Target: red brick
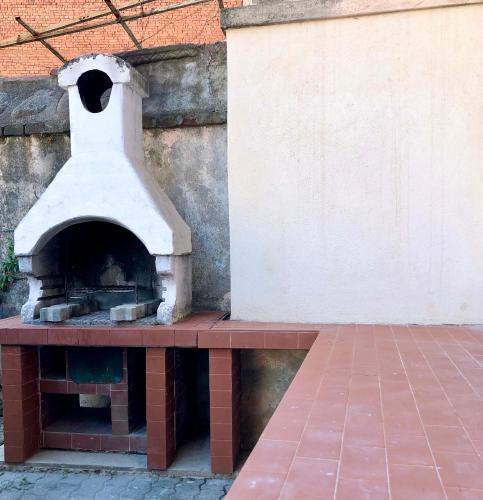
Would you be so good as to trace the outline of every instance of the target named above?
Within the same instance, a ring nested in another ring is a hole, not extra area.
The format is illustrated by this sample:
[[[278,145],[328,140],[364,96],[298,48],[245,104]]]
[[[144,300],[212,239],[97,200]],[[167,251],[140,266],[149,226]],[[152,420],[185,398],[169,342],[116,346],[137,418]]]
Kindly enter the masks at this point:
[[[126,420],[120,420],[116,421],[112,421],[112,434],[115,435],[125,435],[129,434],[129,422]]]
[[[166,362],[164,357],[152,356],[148,356],[146,360],[146,372],[149,374],[154,374],[165,373],[166,369]]]
[[[110,345],[115,346],[143,346],[143,338],[142,333],[140,329],[129,329],[120,327],[116,328],[110,329]]]
[[[223,440],[233,440],[233,427],[231,423],[225,424],[227,423],[215,423],[211,422],[210,429],[210,436],[212,441]]]
[[[210,390],[210,407],[233,407],[233,396],[232,391],[227,390],[223,391],[219,390]]]
[[[31,454],[22,447],[5,446],[4,458],[6,463],[21,463],[28,459]]]
[[[74,382],[68,381],[68,393],[73,394],[96,394],[97,392],[96,384],[78,384]]]
[[[69,433],[59,433],[44,431],[42,434],[42,444],[44,448],[63,449],[72,449],[72,435]]]
[[[22,345],[40,345],[47,344],[48,338],[47,328],[32,328],[27,330],[22,331],[24,332],[18,334],[16,342]]]
[[[200,331],[198,334],[198,347],[203,348],[230,348],[230,332],[210,330],[208,331]]]
[[[110,394],[111,396],[111,405],[123,405],[128,403],[128,391],[126,390],[111,390]]]
[[[161,16],[154,16],[129,23],[132,30],[139,39],[144,39],[143,48],[179,44],[193,43],[198,44],[219,42],[225,38],[220,26],[218,5],[214,1],[193,8],[187,17],[187,11],[181,10],[168,13],[169,19],[168,29],[159,30],[159,24],[164,22]],[[20,13],[32,21],[33,25],[38,29],[63,20],[75,18],[96,11],[105,9],[105,4],[99,0],[68,0],[60,5],[53,2],[40,2],[39,4],[21,3],[17,0],[5,0],[0,13],[0,38],[6,38],[22,33],[22,30],[15,21],[14,16]],[[87,35],[83,33],[79,33],[55,39],[53,43],[67,60],[94,50],[100,52],[115,52],[132,50],[133,44],[119,26],[115,25],[89,31]],[[26,44],[10,48],[0,53],[0,73],[5,76],[28,76],[38,74],[46,74],[53,68],[59,67],[60,63],[51,53],[39,44]],[[224,0],[225,7],[241,5],[241,0]],[[163,4],[155,3],[154,8]]]
[[[231,457],[227,457],[211,456],[211,469],[213,473],[222,474],[231,474],[234,470],[234,466],[233,461]]]
[[[231,407],[212,407],[210,410],[210,421],[213,423],[231,423],[233,416],[233,411]]]
[[[98,328],[94,329],[79,329],[78,334],[78,341],[79,345],[94,346],[106,346],[110,345],[110,332],[109,328]]]
[[[209,362],[209,370],[210,374],[230,374],[231,376],[232,370],[232,366],[233,362],[231,357],[224,358],[218,357],[214,357],[210,355]]]
[[[212,456],[219,457],[233,457],[233,444],[231,439],[229,440],[212,440],[210,444],[210,448]]]
[[[265,340],[263,332],[250,331],[248,332],[239,331],[235,332],[231,332],[231,348],[244,348],[259,349],[263,349],[265,345]]]
[[[140,453],[144,453],[144,455],[147,451],[147,440],[146,435],[131,435],[130,437],[129,435],[130,451],[133,452]]]
[[[142,341],[144,346],[150,346],[169,347],[174,346],[174,330],[159,330],[152,328],[142,330]]]
[[[298,332],[265,332],[265,349],[298,349]]]
[[[57,327],[58,328],[49,328],[48,333],[48,344],[53,345],[78,345],[79,341],[78,334],[78,329]]]
[[[298,335],[298,348],[300,349],[309,350],[314,342],[318,335],[318,333],[316,332],[299,332]]]
[[[113,421],[127,421],[128,419],[128,406],[126,405],[112,405],[111,408],[111,417]]]
[[[210,390],[232,390],[233,386],[232,376],[230,372],[230,374],[211,374],[210,372],[209,378]]]
[[[117,451],[121,452],[130,450],[130,441],[129,436],[107,436],[103,435],[100,442],[102,451]]]
[[[40,392],[45,393],[60,393],[64,394],[68,392],[68,385],[67,381],[57,380],[49,380],[45,379],[40,381]]]
[[[191,330],[181,331],[175,330],[174,335],[174,345],[180,347],[197,347],[198,343],[198,335],[196,330]]]
[[[166,402],[166,391],[163,389],[158,388],[160,389],[148,389],[147,392],[147,400],[149,404],[158,405],[164,405]],[[172,396],[170,393],[168,396],[170,399]]]
[[[75,449],[91,451],[100,451],[101,447],[100,436],[96,435],[84,434],[76,434],[72,433],[72,449]]]
[[[210,350],[209,354],[210,358],[230,358],[231,360],[232,354],[232,350],[229,348],[214,348]]]

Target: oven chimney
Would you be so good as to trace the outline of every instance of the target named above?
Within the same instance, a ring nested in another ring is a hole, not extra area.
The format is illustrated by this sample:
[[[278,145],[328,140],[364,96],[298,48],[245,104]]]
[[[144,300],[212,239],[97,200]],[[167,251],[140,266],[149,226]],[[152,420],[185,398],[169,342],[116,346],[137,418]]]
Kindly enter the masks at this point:
[[[102,151],[106,152],[110,150],[121,151],[133,161],[138,161],[144,159],[142,125],[142,99],[148,95],[147,83],[143,76],[123,60],[116,57],[97,54],[72,61],[66,64],[61,70],[58,77],[59,85],[68,91],[72,156],[88,156]]]

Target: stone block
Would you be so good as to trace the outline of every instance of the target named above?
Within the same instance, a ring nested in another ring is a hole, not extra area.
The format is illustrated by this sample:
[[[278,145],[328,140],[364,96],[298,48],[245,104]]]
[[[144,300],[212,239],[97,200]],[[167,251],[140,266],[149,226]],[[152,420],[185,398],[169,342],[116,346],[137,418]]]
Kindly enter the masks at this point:
[[[60,322],[64,321],[68,319],[73,315],[72,313],[74,308],[72,304],[62,303],[64,304],[53,305],[53,306],[41,308],[40,313],[40,320],[46,322]]]
[[[124,321],[134,321],[141,318],[151,315],[155,313],[160,302],[160,300],[156,299],[155,300],[147,301],[136,304],[125,304],[111,308],[110,311],[110,319],[117,322]]]
[[[81,316],[97,310],[97,304],[91,300],[73,303],[64,303],[52,305],[48,307],[44,307],[40,309],[40,321],[49,322],[61,322],[75,316]]]

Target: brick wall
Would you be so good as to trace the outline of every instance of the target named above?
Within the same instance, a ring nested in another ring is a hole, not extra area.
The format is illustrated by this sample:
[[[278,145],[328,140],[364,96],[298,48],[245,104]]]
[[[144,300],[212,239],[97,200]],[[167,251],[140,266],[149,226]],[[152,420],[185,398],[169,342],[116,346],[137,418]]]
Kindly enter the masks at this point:
[[[183,43],[212,43],[225,38],[219,26],[219,10],[217,0],[211,0],[207,3],[130,22],[129,26],[144,48],[150,47]],[[0,9],[0,40],[26,32],[15,20],[15,16],[19,15],[34,28],[39,29],[49,25],[107,8],[103,0],[3,0]],[[97,52],[112,52],[130,50],[136,48],[119,24],[52,39],[48,41],[68,60],[84,53]],[[0,76],[15,76],[45,74],[60,65],[60,61],[38,42],[0,49]],[[177,3],[181,0],[157,0],[143,7],[145,11],[173,3]],[[225,7],[241,6],[241,0],[224,0]],[[123,11],[124,14],[139,12],[141,7]],[[114,4],[118,6],[127,0],[115,0]]]

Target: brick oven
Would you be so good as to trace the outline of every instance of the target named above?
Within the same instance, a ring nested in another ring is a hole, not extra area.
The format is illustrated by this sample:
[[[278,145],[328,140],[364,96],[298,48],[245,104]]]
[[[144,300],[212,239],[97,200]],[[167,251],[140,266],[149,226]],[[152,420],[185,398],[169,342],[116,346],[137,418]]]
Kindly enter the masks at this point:
[[[201,435],[214,473],[231,473],[235,468],[240,447],[241,383],[241,349],[309,349],[317,333],[303,326],[270,325],[225,321],[225,313],[216,311],[191,313],[191,231],[145,166],[142,131],[142,98],[149,92],[143,76],[118,57],[97,54],[79,58],[66,64],[59,72],[59,84],[69,92],[72,155],[15,230],[15,248],[21,270],[28,276],[29,296],[19,316],[0,321],[6,463],[24,463],[41,448],[147,454],[148,469],[167,469],[175,459],[178,449]]]
[[[162,436],[165,448],[162,459],[160,445],[150,452],[149,465],[154,468],[167,466],[170,448],[174,450],[174,432],[154,424],[159,422],[160,412],[156,410],[162,388],[156,385],[155,405],[146,405],[147,389],[154,389],[157,378],[150,373],[163,373],[163,385],[169,369],[165,367],[173,353],[164,354],[163,333],[143,342],[141,327],[152,325],[171,325],[191,313],[191,231],[169,199],[147,170],[144,163],[142,120],[142,100],[148,93],[147,83],[142,75],[119,57],[95,54],[72,60],[61,69],[58,76],[59,85],[68,91],[71,132],[71,157],[15,230],[15,249],[21,271],[28,276],[29,296],[21,311],[22,323],[39,329],[18,331],[18,343],[29,342],[29,347],[3,346],[5,392],[6,461],[21,462],[39,447],[99,451],[147,452],[147,427],[151,427],[150,443],[156,443],[156,435]],[[18,379],[9,393],[9,374]],[[47,332],[47,343],[42,335],[30,334]],[[165,401],[170,393],[165,389]]]

